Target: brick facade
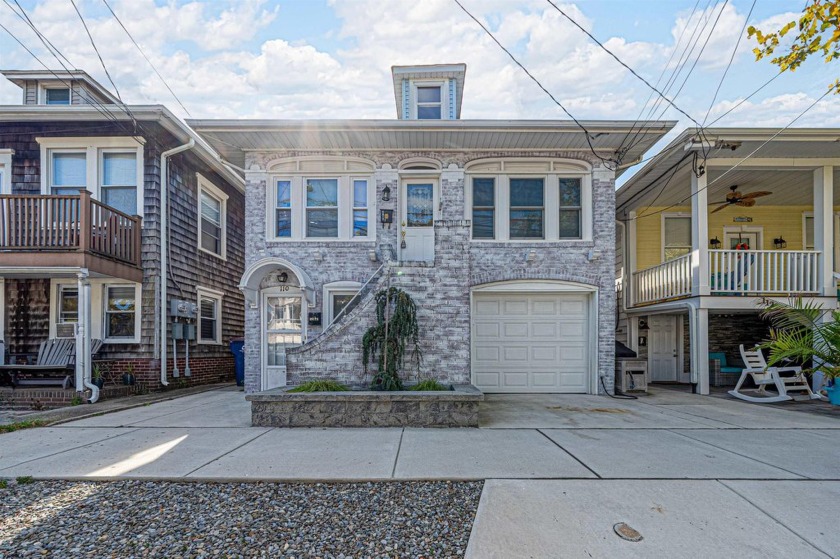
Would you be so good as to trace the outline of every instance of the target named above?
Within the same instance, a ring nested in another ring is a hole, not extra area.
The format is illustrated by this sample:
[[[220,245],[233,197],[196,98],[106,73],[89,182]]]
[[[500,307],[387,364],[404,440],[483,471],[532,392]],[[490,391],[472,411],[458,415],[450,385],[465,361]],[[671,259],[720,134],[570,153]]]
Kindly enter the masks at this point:
[[[323,155],[366,159],[375,163],[376,206],[369,219],[376,229],[376,241],[358,242],[271,242],[266,239],[266,189],[271,187],[270,164],[276,159],[307,155],[292,152],[248,153],[246,164],[246,268],[265,258],[276,256],[305,271],[314,285],[316,303],[309,312],[323,312],[322,290],[325,283],[340,281],[366,282],[385,261],[386,273],[375,282],[375,287],[359,305],[321,338],[319,326],[308,329],[308,338],[315,341],[287,352],[287,382],[293,385],[312,378],[330,378],[349,383],[365,383],[371,379],[364,376],[361,358],[361,336],[373,322],[373,293],[388,282],[406,290],[418,304],[423,362],[419,371],[409,367],[403,374],[408,379],[429,376],[453,383],[470,383],[470,295],[473,287],[501,281],[548,280],[575,282],[597,290],[597,341],[597,374],[604,376],[608,390],[612,390],[614,371],[615,307],[614,279],[615,245],[615,175],[590,156],[579,152],[380,152],[332,152]],[[504,157],[570,159],[583,160],[591,166],[593,236],[591,241],[471,242],[471,223],[465,219],[465,164],[473,160]],[[399,161],[417,156],[440,161],[440,219],[435,222],[435,263],[389,263],[390,255],[396,253],[399,223],[388,227],[378,223],[379,209],[399,209]],[[255,392],[261,388],[262,333],[261,302],[246,306],[246,391]],[[391,191],[391,201],[382,202],[382,192],[386,185]],[[372,262],[367,253],[373,248],[379,260]],[[526,261],[528,251],[537,251],[534,261]],[[292,273],[289,284],[297,285]]]

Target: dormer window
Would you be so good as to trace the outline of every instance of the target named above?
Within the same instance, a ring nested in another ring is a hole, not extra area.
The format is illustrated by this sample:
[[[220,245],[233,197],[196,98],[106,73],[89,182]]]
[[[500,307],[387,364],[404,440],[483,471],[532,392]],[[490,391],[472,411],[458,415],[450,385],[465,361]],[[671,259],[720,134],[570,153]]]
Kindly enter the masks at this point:
[[[417,119],[442,119],[442,97],[441,86],[417,86]]]
[[[46,88],[44,91],[44,102],[48,105],[70,105],[70,88]]]

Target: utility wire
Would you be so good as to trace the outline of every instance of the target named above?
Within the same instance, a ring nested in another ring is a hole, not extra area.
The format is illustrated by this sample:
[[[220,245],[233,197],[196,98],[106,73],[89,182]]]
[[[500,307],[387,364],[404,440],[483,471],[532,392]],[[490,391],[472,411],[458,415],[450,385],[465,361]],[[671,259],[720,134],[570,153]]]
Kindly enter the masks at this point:
[[[120,26],[125,32],[129,38],[168,90],[188,116],[192,116],[189,111],[184,105],[152,62],[137,42],[109,4],[107,0],[103,0],[103,2]]]
[[[70,1],[79,17],[90,41],[91,45],[95,52],[105,73],[114,89],[117,97],[122,104],[122,99],[117,86],[108,70],[85,21],[74,0],[70,0]]]
[[[24,19],[24,21],[43,41],[50,51],[61,64],[61,61],[56,54],[60,55],[68,65],[72,66],[69,60],[44,36],[38,31],[33,22],[26,11],[22,6],[18,0],[13,0],[20,11],[19,15],[16,11],[19,18]],[[11,5],[9,5],[8,0],[4,0],[9,7],[11,8]]]
[[[741,31],[738,35],[736,43],[729,60],[711,101],[708,109],[703,121],[704,125],[708,118],[727,75],[729,70],[731,67],[739,47],[740,43],[756,4],[756,0],[753,0],[752,4],[748,13]]]
[[[533,76],[529,70],[494,36],[487,27],[468,10],[467,10],[459,0],[453,0],[460,8],[465,13],[493,40],[530,79],[536,83],[538,87],[544,91],[551,99],[584,133],[591,152],[611,169],[617,168],[621,162],[617,159],[609,159],[602,156],[596,151],[592,143],[592,136],[588,130],[558,101],[552,93],[547,90],[537,78]]]

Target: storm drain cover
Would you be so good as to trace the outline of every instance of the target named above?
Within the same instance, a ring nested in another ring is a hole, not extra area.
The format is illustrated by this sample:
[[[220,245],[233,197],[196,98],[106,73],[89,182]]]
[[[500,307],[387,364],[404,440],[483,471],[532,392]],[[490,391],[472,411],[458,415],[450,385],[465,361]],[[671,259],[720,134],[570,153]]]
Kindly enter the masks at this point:
[[[643,538],[641,534],[636,530],[624,522],[616,523],[613,528],[616,534],[623,539],[628,541],[635,542],[641,541]]]

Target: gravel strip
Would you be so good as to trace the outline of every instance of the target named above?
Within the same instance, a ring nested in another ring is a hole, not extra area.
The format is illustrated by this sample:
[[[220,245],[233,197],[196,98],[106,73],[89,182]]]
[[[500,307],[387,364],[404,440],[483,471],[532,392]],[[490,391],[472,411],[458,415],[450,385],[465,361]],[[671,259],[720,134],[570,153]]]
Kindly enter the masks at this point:
[[[463,557],[483,486],[482,482],[410,482],[341,484],[211,483],[146,482],[142,481],[100,482],[41,481],[25,484],[11,483],[0,491],[0,558],[34,557],[135,558],[157,557],[176,558],[232,557],[334,558],[379,557]]]

